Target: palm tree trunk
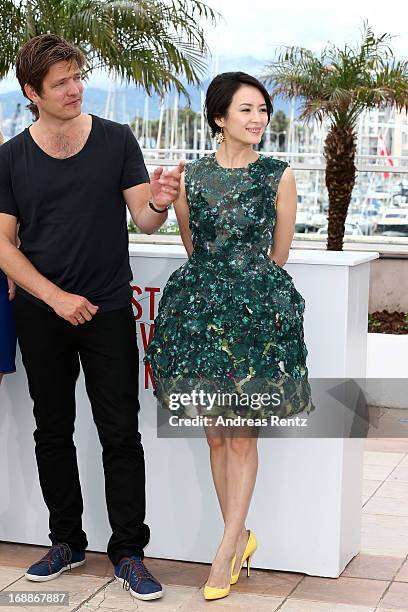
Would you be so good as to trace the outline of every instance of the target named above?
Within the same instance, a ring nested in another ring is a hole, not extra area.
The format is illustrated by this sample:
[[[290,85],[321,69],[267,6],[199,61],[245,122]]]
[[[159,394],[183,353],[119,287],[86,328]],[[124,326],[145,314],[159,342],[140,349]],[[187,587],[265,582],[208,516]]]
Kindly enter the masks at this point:
[[[324,149],[324,156],[326,160],[326,167],[325,180],[329,198],[328,229],[327,250],[343,250],[343,241],[346,217],[355,181],[356,170],[354,162],[356,150],[356,134],[351,126],[332,125],[326,139]]]

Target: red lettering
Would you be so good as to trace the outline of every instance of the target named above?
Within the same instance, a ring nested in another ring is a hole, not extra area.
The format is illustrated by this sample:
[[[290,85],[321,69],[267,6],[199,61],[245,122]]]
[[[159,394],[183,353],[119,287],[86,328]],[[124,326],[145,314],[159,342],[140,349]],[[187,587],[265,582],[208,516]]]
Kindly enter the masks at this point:
[[[146,330],[146,323],[142,322],[140,324],[140,329],[143,347],[144,355],[146,350],[146,349],[151,340],[153,336],[154,330],[154,324],[149,325],[149,335],[147,339]],[[151,367],[149,363],[145,364],[145,389],[149,388],[149,377],[152,384],[153,388],[155,388],[153,376]]]
[[[144,383],[145,385],[145,389],[148,389],[149,387],[149,380],[152,384],[153,389],[155,389],[154,378],[153,380],[152,370],[150,364],[145,364],[145,379]]]
[[[144,290],[140,287],[134,284],[132,287],[133,292],[132,299],[132,304],[136,310],[135,321],[139,321],[141,340],[142,338],[143,353],[145,354],[147,347],[153,336],[154,331],[155,295],[161,291],[161,289],[157,287],[145,287]],[[144,291],[149,295],[149,313],[148,318],[153,322],[150,324],[140,320],[143,315],[143,307],[139,300]],[[155,387],[151,365],[148,363],[144,363],[145,390],[149,388],[149,382],[151,382],[154,390]],[[148,336],[146,326],[150,327],[149,328]]]
[[[140,328],[143,345],[144,351],[146,351],[147,346],[150,342],[153,336],[154,328],[154,324],[147,324],[143,322],[140,323]],[[146,325],[149,325],[149,336],[147,340],[146,329]]]
[[[135,317],[135,321],[141,318],[143,312],[141,306],[135,297],[132,296],[132,304],[136,307],[137,311],[137,313]],[[136,286],[132,286],[133,291],[135,294],[135,292],[139,295],[143,294],[142,293],[142,289],[140,287]]]
[[[152,287],[146,287],[144,290],[150,294],[149,305],[150,308],[149,317],[152,320],[154,320],[154,316],[155,298],[155,294],[160,292],[160,288]]]

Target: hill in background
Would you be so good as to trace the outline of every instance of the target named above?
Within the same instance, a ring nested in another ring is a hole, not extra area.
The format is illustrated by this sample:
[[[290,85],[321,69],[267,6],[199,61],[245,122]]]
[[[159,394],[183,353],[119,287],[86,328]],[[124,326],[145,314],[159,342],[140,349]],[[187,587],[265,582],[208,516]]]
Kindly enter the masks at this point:
[[[114,87],[114,99],[110,103],[108,116],[122,123],[130,121],[136,116],[143,116],[144,112],[146,95],[143,89],[134,85],[124,86],[118,83],[114,84],[112,80],[111,91]],[[110,82],[108,76],[102,86],[96,87],[92,86],[92,78],[89,85],[85,84],[85,90],[83,111],[106,117],[107,104]],[[17,104],[21,104],[21,111],[27,106],[27,101],[19,90],[0,94],[0,120],[6,136],[17,108]],[[245,56],[237,58],[220,58],[218,72],[232,71],[239,70],[258,76],[266,64],[266,60],[262,61],[249,56]],[[206,90],[213,76],[204,79],[200,88],[186,85],[191,99],[192,110],[199,112],[201,105],[201,90]],[[158,118],[160,111],[160,101],[158,95],[152,95],[148,100],[148,110],[149,118]],[[173,107],[175,94],[174,89],[166,98],[165,107]],[[276,101],[273,109],[287,111],[287,104]],[[182,95],[178,106],[182,107],[187,104],[186,98]],[[26,114],[26,124],[30,122],[30,115]]]

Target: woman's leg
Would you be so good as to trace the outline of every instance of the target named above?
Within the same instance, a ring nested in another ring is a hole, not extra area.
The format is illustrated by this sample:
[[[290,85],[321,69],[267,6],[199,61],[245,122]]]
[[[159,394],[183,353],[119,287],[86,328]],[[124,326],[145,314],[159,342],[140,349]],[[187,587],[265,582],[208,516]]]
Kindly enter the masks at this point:
[[[225,436],[220,437],[220,434],[212,435],[211,428],[206,428],[207,440],[211,449],[213,477],[223,514],[225,524],[223,537],[216,554],[207,584],[215,587],[224,588],[229,584],[231,567],[231,560],[236,552],[237,556],[234,572],[238,571],[239,566],[248,538],[245,528],[245,522],[255,483],[258,463],[257,448],[257,431],[248,427],[244,433],[241,427],[227,431]],[[225,470],[220,465],[222,460]]]
[[[207,437],[207,441],[210,449],[210,462],[213,480],[223,518],[225,524],[226,516],[227,492],[227,448],[225,435],[220,428],[212,427],[205,427]]]
[[[238,534],[236,541],[236,560],[234,568],[234,574],[239,570],[241,560],[247,544],[249,536],[245,524],[256,480],[258,465],[258,452],[257,448],[258,430],[254,428],[247,428],[247,435],[242,438],[242,428],[238,428],[238,434],[227,438],[227,480],[229,484],[228,491],[228,506],[231,510],[231,514],[227,519],[227,528],[224,537],[232,539]]]

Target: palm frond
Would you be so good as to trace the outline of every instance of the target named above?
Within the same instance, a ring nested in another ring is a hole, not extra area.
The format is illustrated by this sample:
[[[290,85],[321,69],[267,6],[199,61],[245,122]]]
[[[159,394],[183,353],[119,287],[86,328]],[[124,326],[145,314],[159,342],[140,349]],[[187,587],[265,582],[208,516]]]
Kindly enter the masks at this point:
[[[347,44],[340,48],[331,43],[324,47],[318,56],[309,50],[299,46],[281,47],[275,60],[267,66],[260,78],[266,83],[272,86],[272,98],[281,97],[289,99],[296,98],[301,102],[301,118],[308,122],[312,116],[321,121],[325,117],[343,124],[349,122],[354,125],[359,112],[363,109],[386,104],[400,108],[406,108],[408,104],[408,70],[406,61],[397,62],[393,56],[390,42],[393,37],[386,33],[376,37],[373,31],[365,20],[363,30],[363,38],[360,44],[353,47]]]
[[[0,78],[4,77],[13,67],[17,50],[28,39],[39,34],[50,32],[60,35],[77,45],[84,53],[88,60],[86,75],[97,67],[106,67],[109,72],[117,75],[127,81],[142,85],[147,91],[163,92],[173,85],[180,92],[187,93],[181,81],[182,76],[189,83],[200,84],[210,51],[205,40],[203,25],[205,20],[215,23],[219,15],[201,0],[22,0],[19,6],[12,0],[0,0],[0,30],[0,37],[7,42],[0,58]]]

